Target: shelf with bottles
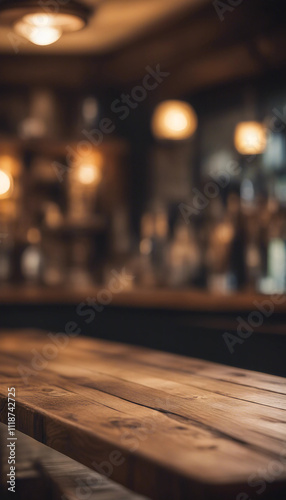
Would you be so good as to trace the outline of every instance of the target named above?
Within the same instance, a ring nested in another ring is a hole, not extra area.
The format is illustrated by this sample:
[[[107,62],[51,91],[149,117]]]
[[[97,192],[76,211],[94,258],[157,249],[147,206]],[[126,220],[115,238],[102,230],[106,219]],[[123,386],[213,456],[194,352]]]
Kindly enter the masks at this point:
[[[115,211],[119,201],[126,200],[124,168],[126,168],[128,149],[125,143],[118,140],[111,141],[100,148],[92,148],[87,150],[86,154],[77,154],[77,142],[71,143],[75,155],[68,165],[63,156],[66,147],[64,142],[35,140],[31,141],[16,140],[4,141],[0,141],[0,170],[9,184],[0,196],[0,232],[7,234],[6,241],[0,248],[0,281],[25,281],[50,285],[61,285],[70,281],[90,285],[96,277],[96,264],[102,262],[104,253],[108,253],[107,244],[109,228],[109,221]]]
[[[262,193],[250,204],[245,204],[238,185],[235,190],[231,187],[225,197],[217,196],[204,209],[188,218],[186,211],[182,213],[178,210],[178,204],[151,204],[142,216],[141,225],[141,235],[135,269],[136,281],[137,286],[169,286],[173,288],[196,287],[215,293],[234,293],[238,291],[246,293],[286,293],[286,207],[273,197]],[[185,208],[192,205],[186,203]]]
[[[102,215],[94,215],[90,215],[90,216],[79,219],[74,220],[69,218],[62,218],[59,220],[55,220],[50,224],[45,223],[42,227],[42,231],[48,233],[60,233],[64,235],[76,233],[76,234],[83,233],[100,233],[106,229],[107,222],[107,218]]]

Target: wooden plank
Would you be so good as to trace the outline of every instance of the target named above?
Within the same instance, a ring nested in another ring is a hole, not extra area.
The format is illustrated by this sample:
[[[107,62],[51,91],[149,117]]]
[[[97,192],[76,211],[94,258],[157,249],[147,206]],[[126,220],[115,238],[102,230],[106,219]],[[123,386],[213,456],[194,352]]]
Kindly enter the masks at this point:
[[[79,500],[80,497],[90,500],[143,500],[148,498],[136,495],[102,475],[95,472],[65,456],[53,451],[49,456],[39,457],[38,466],[44,475],[52,485],[52,496],[53,500]]]
[[[19,429],[63,453],[96,470],[103,461],[110,477],[130,488],[153,498],[185,498],[186,493],[195,490],[199,498],[224,498],[252,488],[247,484],[251,475],[267,469],[273,461],[283,467],[276,480],[267,486],[267,495],[275,491],[276,499],[285,486],[286,472],[282,458],[285,451],[286,400],[284,379],[278,377],[221,366],[216,364],[130,346],[89,339],[83,337],[70,339],[65,349],[57,349],[42,369],[34,371],[25,383],[18,370],[19,365],[32,369],[35,352],[53,352],[47,349],[52,340],[35,332],[7,333],[0,338],[0,419],[5,422],[7,383],[17,386],[17,424]],[[116,467],[110,461],[116,449],[118,454]],[[147,473],[150,480],[146,482],[141,478]]]
[[[144,498],[133,493],[100,474],[90,469],[17,431],[17,447],[16,451],[17,461],[17,478],[16,485],[17,499],[29,500],[41,498],[43,500],[123,500],[144,500]],[[7,436],[7,426],[0,424],[0,441],[2,438],[2,445],[4,450],[4,443]],[[8,466],[6,461],[2,476],[2,483],[5,491],[6,482],[7,478]]]
[[[19,500],[37,500],[41,497],[41,500],[51,500],[49,485],[41,473],[36,466],[36,459],[45,449],[50,450],[49,449],[22,434],[17,433],[16,462],[16,478],[15,497]],[[0,423],[0,436],[1,450],[3,454],[3,463],[0,480],[0,486],[2,483],[3,495],[6,495],[7,489],[7,474],[9,471],[9,465],[7,461],[8,455],[6,446],[7,442],[7,426]],[[8,492],[8,498],[12,494]]]

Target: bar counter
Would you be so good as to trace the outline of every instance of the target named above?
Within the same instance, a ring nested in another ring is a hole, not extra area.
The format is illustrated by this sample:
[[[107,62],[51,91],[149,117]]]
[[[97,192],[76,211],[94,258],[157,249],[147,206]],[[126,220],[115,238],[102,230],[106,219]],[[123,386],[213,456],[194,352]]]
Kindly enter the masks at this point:
[[[281,313],[286,313],[286,295],[270,295],[258,294],[250,292],[237,292],[225,294],[212,293],[205,291],[190,289],[144,288],[134,288],[110,294],[112,296],[105,305],[112,305],[121,307],[125,307],[178,310],[184,311],[213,312],[224,312],[251,311],[256,308],[257,302],[261,303],[265,301],[273,303],[274,312]],[[55,287],[55,288],[27,286],[4,286],[0,287],[0,304],[34,304],[38,303],[47,304],[77,304],[89,297],[95,297],[109,287],[101,286],[102,287],[79,288],[65,287],[61,288]]]
[[[111,293],[107,286],[86,288],[56,288],[3,286],[0,290],[0,328],[35,328],[56,332],[65,331],[66,324],[73,320],[84,335],[96,338],[134,344],[200,358],[242,368],[266,372],[275,375],[286,376],[285,364],[286,334],[285,322],[286,304],[286,295],[274,296],[257,295],[249,293],[235,293],[227,295],[217,295],[197,290],[145,289],[133,288],[115,293]],[[242,327],[244,339],[239,339],[232,349],[227,343],[225,334],[233,335],[237,338]]]

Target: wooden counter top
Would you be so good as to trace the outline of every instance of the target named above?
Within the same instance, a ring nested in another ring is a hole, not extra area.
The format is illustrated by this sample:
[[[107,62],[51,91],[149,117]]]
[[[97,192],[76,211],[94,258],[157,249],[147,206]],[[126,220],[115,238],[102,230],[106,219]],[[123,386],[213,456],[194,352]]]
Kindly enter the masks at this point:
[[[116,481],[155,500],[185,500],[191,498],[198,500],[228,500],[247,497],[238,497],[242,492],[254,498],[258,486],[252,486],[260,478],[266,485],[264,498],[277,500],[286,496],[286,454],[285,449],[286,425],[286,386],[284,378],[233,368],[195,359],[151,350],[75,336],[56,337],[31,331],[9,332],[0,334],[0,420],[7,424],[7,387],[16,387],[16,425],[17,429],[97,471],[103,472]]]
[[[115,306],[140,308],[163,309],[194,311],[227,312],[238,311],[251,311],[257,308],[257,302],[261,303],[266,300],[270,300],[273,304],[276,312],[286,313],[286,295],[270,296],[247,293],[214,294],[209,292],[191,289],[176,289],[178,290],[160,288],[156,289],[140,288],[133,288],[128,290],[117,293],[109,294],[110,300],[109,305]],[[97,298],[102,291],[109,288],[104,286],[100,287],[95,287],[79,289],[75,289],[71,287],[59,288],[32,287],[30,286],[4,286],[0,287],[0,304],[35,304],[39,303],[48,304],[78,304],[90,297]]]

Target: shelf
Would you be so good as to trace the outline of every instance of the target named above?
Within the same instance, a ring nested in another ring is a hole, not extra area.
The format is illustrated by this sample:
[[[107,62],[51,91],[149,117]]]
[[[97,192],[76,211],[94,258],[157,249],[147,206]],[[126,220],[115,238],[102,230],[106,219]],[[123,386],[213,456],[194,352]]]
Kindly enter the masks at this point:
[[[57,233],[59,232],[63,234],[77,232],[75,233],[82,232],[102,232],[106,227],[107,222],[105,217],[99,215],[97,216],[95,215],[94,217],[86,218],[83,220],[74,220],[66,219],[61,223],[53,227],[47,225],[43,226],[43,231],[47,233]]]
[[[20,153],[28,150],[38,154],[43,154],[55,156],[65,156],[68,152],[67,147],[76,150],[78,143],[82,141],[89,142],[84,136],[82,136],[75,138],[69,138],[58,140],[55,138],[44,138],[26,139],[4,136],[0,137],[0,154],[16,152]],[[102,143],[98,146],[94,146],[94,149],[101,151],[103,153],[111,153],[115,155],[123,154],[127,152],[128,148],[127,142],[122,138],[116,138],[104,137]]]

